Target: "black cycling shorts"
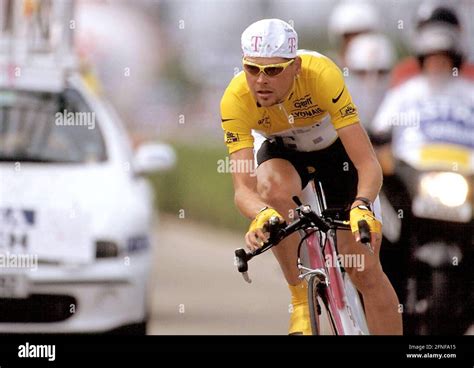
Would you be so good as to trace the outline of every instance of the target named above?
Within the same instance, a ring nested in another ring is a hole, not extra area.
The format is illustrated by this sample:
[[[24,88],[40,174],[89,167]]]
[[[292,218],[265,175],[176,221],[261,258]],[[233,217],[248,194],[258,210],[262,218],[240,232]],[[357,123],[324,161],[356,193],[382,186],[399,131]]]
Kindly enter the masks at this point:
[[[321,181],[325,196],[327,207],[334,209],[349,209],[355,198],[357,193],[358,175],[355,167],[349,157],[339,137],[331,146],[321,150],[309,152],[303,152],[291,150],[285,147],[277,141],[273,141],[265,140],[261,146],[257,153],[257,163],[259,165],[268,160],[276,158],[284,159],[290,162],[295,168],[301,178],[302,188],[303,190],[310,180],[314,178]]]

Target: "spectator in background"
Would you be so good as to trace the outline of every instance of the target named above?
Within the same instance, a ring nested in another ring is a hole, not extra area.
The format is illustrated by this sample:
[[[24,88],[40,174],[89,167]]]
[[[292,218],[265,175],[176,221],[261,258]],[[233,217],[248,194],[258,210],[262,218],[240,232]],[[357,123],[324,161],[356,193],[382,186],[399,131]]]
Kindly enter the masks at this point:
[[[346,83],[353,97],[354,101],[357,106],[361,120],[369,134],[374,116],[389,86],[389,74],[395,62],[395,50],[389,38],[383,34],[373,33],[365,33],[354,37],[348,45],[346,55],[346,64],[349,73],[346,79]]]
[[[458,17],[455,11],[446,5],[442,5],[431,1],[422,3],[418,11],[416,25],[415,36],[420,34],[425,29],[434,25],[443,25],[452,29],[457,38],[457,43],[460,44],[462,39],[462,27]],[[395,66],[391,78],[391,87],[396,87],[409,79],[420,74],[421,70],[417,57],[412,56],[405,59]],[[457,67],[461,75],[469,79],[474,80],[474,65],[460,60],[454,63],[453,67]]]
[[[333,59],[341,69],[346,66],[346,54],[350,41],[355,37],[361,34],[378,31],[380,27],[379,22],[380,18],[376,8],[370,3],[366,1],[345,0],[337,5],[332,12],[329,20],[328,29],[329,37],[333,44],[337,45],[338,49],[338,54]]]
[[[382,103],[374,119],[372,132],[377,136],[379,140],[391,144],[392,148],[378,158],[386,175],[393,171],[391,160],[392,154],[399,158],[405,157],[420,144],[428,140],[442,141],[443,139],[452,141],[456,140],[455,144],[467,145],[474,147],[471,116],[470,112],[474,106],[474,84],[465,77],[453,75],[452,70],[462,64],[464,52],[459,42],[457,29],[448,24],[439,23],[426,26],[418,33],[414,41],[417,62],[421,73],[395,88],[392,88]],[[452,134],[448,137],[439,132],[451,132],[456,128],[461,128],[457,135]],[[398,121],[401,117],[412,118],[409,122]],[[433,129],[433,124],[439,125],[438,129]],[[432,137],[435,131],[439,135]]]

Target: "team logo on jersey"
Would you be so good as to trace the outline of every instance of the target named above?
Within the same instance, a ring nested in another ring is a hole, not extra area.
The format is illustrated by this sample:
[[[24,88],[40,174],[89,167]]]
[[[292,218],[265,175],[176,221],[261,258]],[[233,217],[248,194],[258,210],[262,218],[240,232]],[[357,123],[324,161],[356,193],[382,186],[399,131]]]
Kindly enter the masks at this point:
[[[271,124],[270,119],[268,116],[264,116],[263,118],[258,120],[258,122],[257,122],[259,126],[262,126],[266,128],[270,128]]]
[[[295,108],[299,109],[306,108],[312,105],[313,104],[311,95],[309,93],[302,98],[298,99],[293,102]]]
[[[324,111],[316,105],[311,108],[306,110],[300,110],[294,111],[290,114],[296,119],[300,119],[311,118],[320,114]]]
[[[239,135],[238,133],[234,133],[232,132],[226,131],[225,136],[226,140],[225,138],[227,144],[238,142],[240,139],[239,140]]]
[[[355,107],[352,103],[350,103],[346,105],[341,109],[339,110],[341,114],[342,117],[344,117],[357,114],[357,111]]]
[[[340,98],[342,95],[344,91],[345,87],[343,87],[342,91],[340,93],[337,97],[333,98],[332,97],[332,102],[335,103],[337,103]]]
[[[317,115],[319,115],[324,112],[318,105],[313,103],[311,94],[306,94],[304,97],[296,99],[293,103],[294,109],[291,111],[291,115],[296,119],[302,119],[311,118]]]

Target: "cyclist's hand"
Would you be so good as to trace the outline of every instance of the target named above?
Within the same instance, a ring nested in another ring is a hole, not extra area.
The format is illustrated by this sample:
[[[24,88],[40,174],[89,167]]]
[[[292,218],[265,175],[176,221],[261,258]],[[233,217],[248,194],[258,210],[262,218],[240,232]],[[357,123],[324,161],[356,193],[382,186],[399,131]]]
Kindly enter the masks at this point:
[[[360,241],[360,237],[358,227],[358,222],[361,220],[365,220],[370,228],[371,236],[371,243],[375,243],[377,241],[381,238],[382,226],[380,222],[375,216],[371,210],[364,206],[358,206],[351,209],[350,214],[350,222],[351,230],[355,237],[358,242]]]
[[[264,242],[268,240],[269,233],[264,231],[264,226],[267,224],[271,217],[276,216],[281,219],[281,223],[284,221],[283,217],[273,208],[266,207],[257,214],[255,218],[251,223],[248,231],[245,236],[246,246],[247,244],[248,249],[253,250],[260,248]]]

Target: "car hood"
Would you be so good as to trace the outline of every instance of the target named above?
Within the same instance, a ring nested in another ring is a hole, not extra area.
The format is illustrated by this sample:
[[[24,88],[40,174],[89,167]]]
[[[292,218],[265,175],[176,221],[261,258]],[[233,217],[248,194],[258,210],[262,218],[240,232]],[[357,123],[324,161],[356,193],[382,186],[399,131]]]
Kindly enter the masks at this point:
[[[121,201],[128,178],[123,169],[113,167],[105,164],[97,165],[61,165],[23,164],[16,170],[10,165],[0,165],[0,251],[14,253],[30,253],[43,260],[79,263],[88,262],[95,258],[94,231],[101,219],[109,217],[110,211],[114,211]]]

